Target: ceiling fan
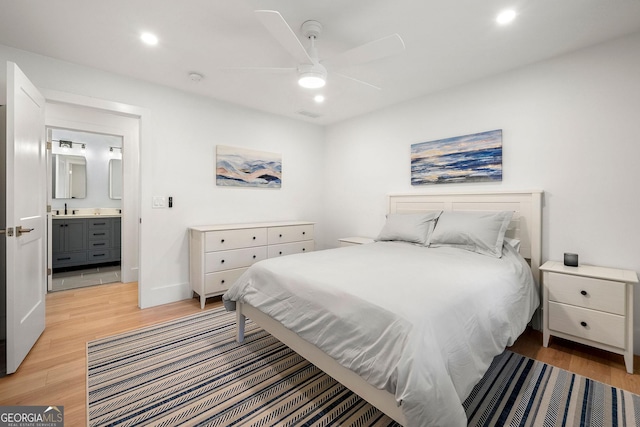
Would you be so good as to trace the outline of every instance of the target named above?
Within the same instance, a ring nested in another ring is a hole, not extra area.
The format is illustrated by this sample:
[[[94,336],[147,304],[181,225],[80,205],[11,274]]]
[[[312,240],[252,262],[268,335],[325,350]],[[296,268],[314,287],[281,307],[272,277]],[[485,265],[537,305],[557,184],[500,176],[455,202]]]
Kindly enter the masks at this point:
[[[279,12],[271,10],[256,10],[255,14],[263,25],[280,44],[296,59],[299,64],[297,68],[253,68],[267,70],[289,70],[297,72],[299,86],[312,89],[325,86],[328,74],[327,69],[331,70],[331,74],[339,76],[376,89],[381,89],[372,84],[338,72],[334,70],[349,66],[369,62],[399,53],[405,49],[404,42],[398,34],[393,34],[346,51],[327,59],[320,59],[315,43],[322,32],[323,27],[320,22],[312,20],[306,21],[302,24],[301,29],[302,35],[310,41],[310,48],[306,49],[294,32]]]

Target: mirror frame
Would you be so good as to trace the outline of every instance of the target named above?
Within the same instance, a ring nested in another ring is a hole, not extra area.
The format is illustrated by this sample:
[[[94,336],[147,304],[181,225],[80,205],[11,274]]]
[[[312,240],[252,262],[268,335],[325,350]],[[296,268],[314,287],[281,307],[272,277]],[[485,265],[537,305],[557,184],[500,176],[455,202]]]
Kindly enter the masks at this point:
[[[122,159],[113,158],[109,160],[109,198],[116,200],[122,200],[122,184],[123,180],[122,173]],[[119,164],[116,167],[116,162]]]

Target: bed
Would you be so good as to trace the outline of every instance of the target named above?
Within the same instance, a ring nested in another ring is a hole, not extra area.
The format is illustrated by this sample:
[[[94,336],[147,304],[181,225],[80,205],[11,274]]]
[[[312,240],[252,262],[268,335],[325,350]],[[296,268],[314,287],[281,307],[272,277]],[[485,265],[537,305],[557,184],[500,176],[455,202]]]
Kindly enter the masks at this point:
[[[492,359],[514,341],[526,327],[539,303],[538,290],[541,249],[541,191],[513,192],[391,195],[388,199],[388,217],[381,237],[392,219],[435,216],[437,221],[424,221],[431,242],[410,242],[387,239],[372,244],[333,249],[263,261],[252,266],[224,295],[225,306],[237,312],[238,341],[243,341],[246,316],[301,355],[399,423],[406,426],[439,425],[466,425],[466,418],[461,403],[484,373]],[[499,253],[491,256],[462,248],[457,245],[437,245],[448,225],[467,214],[471,216],[503,217],[502,233],[508,243],[500,243]]]

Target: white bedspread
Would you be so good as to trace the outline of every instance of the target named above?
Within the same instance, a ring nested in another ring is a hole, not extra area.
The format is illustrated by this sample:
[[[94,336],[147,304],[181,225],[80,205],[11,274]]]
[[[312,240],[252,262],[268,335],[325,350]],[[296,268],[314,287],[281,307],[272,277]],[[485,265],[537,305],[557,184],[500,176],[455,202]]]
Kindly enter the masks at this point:
[[[264,260],[252,266],[223,297],[227,306],[229,301],[240,301],[258,308],[363,377],[371,384],[394,394],[411,426],[467,426],[462,403],[485,372],[493,358],[514,342],[523,331],[539,302],[531,273],[525,261],[507,244],[503,250],[503,257],[499,259],[454,248],[428,248],[404,243],[379,242],[372,244],[348,247]]]

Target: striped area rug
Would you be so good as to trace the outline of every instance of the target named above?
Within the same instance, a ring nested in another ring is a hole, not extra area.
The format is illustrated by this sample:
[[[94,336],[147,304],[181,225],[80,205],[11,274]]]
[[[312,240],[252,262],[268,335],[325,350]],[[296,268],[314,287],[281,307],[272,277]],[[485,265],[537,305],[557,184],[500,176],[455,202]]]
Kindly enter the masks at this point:
[[[394,422],[309,363],[251,322],[247,321],[246,340],[242,345],[235,343],[235,315],[218,308],[169,322],[88,343],[88,419],[91,426],[138,426],[142,425],[165,426],[183,425],[230,426],[398,426]],[[487,373],[464,404],[470,426],[518,425],[571,426],[640,426],[640,407],[639,396],[507,351],[495,359]]]

